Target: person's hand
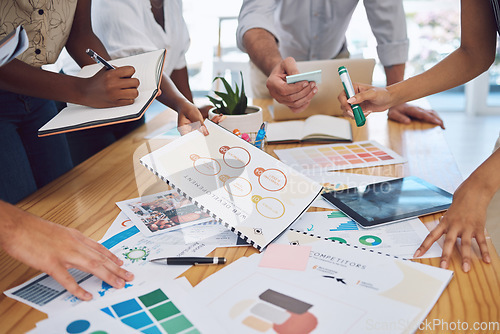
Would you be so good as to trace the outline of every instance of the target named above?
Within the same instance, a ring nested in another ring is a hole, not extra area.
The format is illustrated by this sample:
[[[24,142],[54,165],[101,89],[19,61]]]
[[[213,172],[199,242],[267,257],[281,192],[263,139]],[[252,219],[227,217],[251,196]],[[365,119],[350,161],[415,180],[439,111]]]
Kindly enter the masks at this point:
[[[80,85],[82,104],[88,106],[96,108],[104,108],[128,105],[132,104],[138,95],[138,87],[140,83],[137,78],[131,78],[136,70],[131,66],[124,66],[110,70],[102,69],[92,77],[82,79],[82,84]]]
[[[290,75],[299,74],[295,60],[291,57],[287,57],[273,69],[266,82],[266,85],[271,95],[276,101],[289,107],[292,111],[297,113],[305,110],[309,105],[311,100],[317,92],[318,90],[315,82],[302,81],[291,84],[286,84],[286,76]]]
[[[209,134],[207,129],[203,123],[203,117],[199,109],[193,104],[186,100],[178,110],[177,109],[178,115],[178,128],[182,135],[192,131],[194,129],[188,125],[199,122],[201,126],[199,130],[205,135],[205,136]]]
[[[1,230],[0,243],[7,253],[16,259],[34,268],[45,272],[51,276],[69,292],[82,300],[89,300],[93,298],[89,292],[80,287],[68,271],[72,267],[92,274],[106,282],[115,288],[123,288],[126,281],[130,281],[134,278],[133,274],[120,267],[123,263],[122,261],[102,245],[85,236],[77,230],[65,227],[45,220],[21,210],[7,203],[0,202],[0,222]]]
[[[372,112],[379,112],[387,110],[391,104],[391,95],[387,89],[364,84],[352,84],[356,94],[348,100],[345,92],[343,90],[338,96],[344,116],[354,118],[351,106],[351,104],[359,104],[361,107],[365,116],[367,116]]]
[[[457,238],[461,238],[461,245],[462,267],[464,272],[469,272],[471,265],[471,243],[473,238],[475,238],[479,246],[483,261],[487,264],[491,262],[485,236],[485,229],[486,211],[490,199],[485,197],[481,188],[474,180],[466,180],[456,191],[453,197],[453,201],[449,209],[441,219],[437,227],[432,230],[416,251],[413,257],[418,257],[424,254],[431,246],[435,242],[444,234],[446,234],[443,247],[440,266],[445,269],[448,268],[451,255]]]
[[[215,106],[211,105],[205,105],[199,108],[199,109],[201,113],[203,118],[208,118],[208,114],[209,110],[213,108]]]
[[[405,124],[410,124],[413,119],[418,120],[429,123],[439,125],[443,129],[445,129],[443,121],[434,110],[430,110],[424,109],[420,107],[405,103],[390,108],[388,112],[388,118],[394,121]]]

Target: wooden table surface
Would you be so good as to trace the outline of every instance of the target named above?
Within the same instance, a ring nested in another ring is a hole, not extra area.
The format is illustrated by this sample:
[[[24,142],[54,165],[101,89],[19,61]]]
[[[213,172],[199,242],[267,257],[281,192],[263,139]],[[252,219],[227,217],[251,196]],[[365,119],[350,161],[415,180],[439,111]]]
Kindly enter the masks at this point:
[[[163,125],[176,120],[176,114],[170,110],[166,110],[151,121],[124,138],[89,159],[19,203],[19,207],[41,217],[63,225],[75,228],[95,240],[99,240],[119,213],[116,202],[166,190],[167,186],[139,163],[139,158],[167,142],[163,140],[146,140],[145,136],[159,130]],[[445,141],[441,128],[414,121],[410,126],[387,121],[385,113],[369,115],[366,126],[358,128],[353,124],[353,133],[355,141],[374,140],[390,148],[408,159],[409,163],[350,170],[346,172],[398,177],[412,175],[420,177],[452,193],[462,180],[461,176]],[[469,329],[466,333],[487,333],[500,332],[499,327],[495,330],[471,330],[476,323],[484,328],[490,322],[499,326],[500,319],[500,260],[490,241],[488,240],[492,262],[489,266],[480,260],[479,251],[475,244],[471,270],[468,274],[462,273],[460,253],[455,248],[449,268],[456,274],[426,319],[429,323],[437,320],[458,324],[466,323]],[[38,321],[45,319],[46,315],[24,304],[11,299],[2,294],[0,298],[0,333],[23,333],[33,328]],[[0,250],[0,290],[4,291],[22,283],[40,273],[11,258],[4,252]],[[217,248],[212,254],[216,256],[226,256],[228,264],[238,258],[256,253],[252,247]],[[194,285],[217,270],[221,266],[201,266],[189,268],[185,275]],[[440,214],[420,217],[430,230],[437,224]],[[267,145],[266,151],[275,156],[273,150],[298,146],[295,144]],[[416,260],[434,266],[439,266],[439,258]],[[268,100],[253,100],[254,104],[262,106],[267,113]]]

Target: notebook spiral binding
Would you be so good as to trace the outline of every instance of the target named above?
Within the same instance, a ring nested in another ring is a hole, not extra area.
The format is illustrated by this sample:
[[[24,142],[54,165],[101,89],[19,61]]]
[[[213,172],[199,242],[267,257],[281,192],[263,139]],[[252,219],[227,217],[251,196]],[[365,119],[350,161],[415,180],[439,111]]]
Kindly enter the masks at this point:
[[[202,211],[206,213],[220,223],[237,235],[240,238],[255,248],[260,252],[263,248],[259,245],[255,244],[255,242],[244,235],[240,231],[236,231],[234,227],[223,221],[214,214],[209,210],[205,208],[196,201],[194,201],[192,197],[187,195],[187,194],[173,184],[168,180],[162,176],[151,167],[142,161],[139,162],[146,167],[150,171],[164,182],[170,186],[178,193],[182,196],[186,198],[199,208]]]
[[[379,252],[372,249],[364,248],[366,247],[361,247],[354,245],[353,245],[346,243],[342,243],[336,240],[326,238],[309,233],[304,231],[301,231],[291,228],[288,230],[301,234],[299,233],[327,241],[333,242],[345,245],[346,246],[351,247],[365,251],[369,251],[369,252],[387,256],[388,257],[392,257],[398,259],[407,261],[409,259],[401,257],[400,257],[386,253]]]

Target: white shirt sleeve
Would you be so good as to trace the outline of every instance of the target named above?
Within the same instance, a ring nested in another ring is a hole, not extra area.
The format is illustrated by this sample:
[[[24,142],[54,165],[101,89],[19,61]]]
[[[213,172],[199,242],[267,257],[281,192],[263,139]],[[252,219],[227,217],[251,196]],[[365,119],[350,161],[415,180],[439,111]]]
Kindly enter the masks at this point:
[[[382,65],[387,66],[404,63],[408,60],[409,42],[407,35],[406,16],[404,10],[402,0],[365,0],[364,4],[367,16],[373,33],[377,41],[377,52]]]
[[[249,30],[255,28],[261,28],[266,30],[275,36],[276,40],[279,37],[277,29],[274,23],[275,8],[276,9],[278,0],[244,0],[238,18],[238,25],[236,35],[238,48],[243,52],[247,52],[243,45],[243,35]]]

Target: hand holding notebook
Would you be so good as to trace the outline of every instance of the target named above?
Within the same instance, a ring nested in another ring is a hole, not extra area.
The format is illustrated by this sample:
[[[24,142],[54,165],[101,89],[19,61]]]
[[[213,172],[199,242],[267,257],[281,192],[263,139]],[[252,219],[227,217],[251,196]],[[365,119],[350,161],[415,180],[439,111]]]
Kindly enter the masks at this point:
[[[37,131],[39,136],[44,136],[102,126],[131,121],[141,118],[146,110],[158,94],[163,68],[166,50],[159,50],[137,55],[114,60],[108,62],[115,67],[130,66],[134,66],[135,72],[132,78],[137,78],[140,83],[138,90],[139,95],[135,98],[134,103],[117,107],[105,108],[94,108],[82,105],[70,104],[41,128]],[[95,75],[100,71],[107,75],[109,71],[104,71],[102,65],[98,64],[93,64],[83,67],[78,76],[84,78],[89,78]],[[110,71],[118,71],[119,69]]]

